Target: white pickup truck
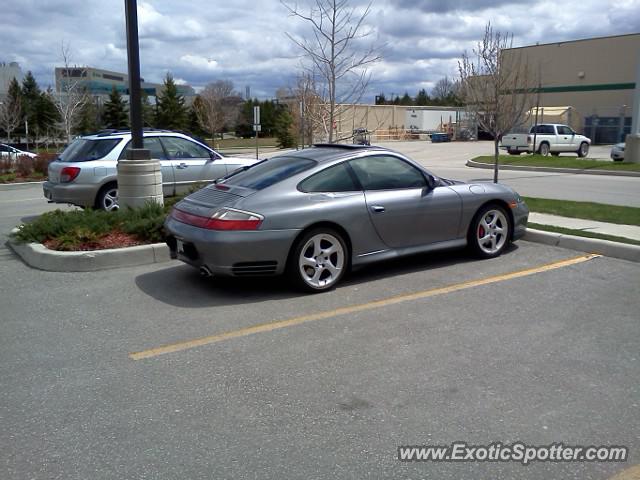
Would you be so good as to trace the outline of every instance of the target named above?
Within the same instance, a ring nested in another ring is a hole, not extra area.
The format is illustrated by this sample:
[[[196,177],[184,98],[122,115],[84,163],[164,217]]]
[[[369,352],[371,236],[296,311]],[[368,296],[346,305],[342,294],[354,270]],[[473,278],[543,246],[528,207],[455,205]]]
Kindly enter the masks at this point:
[[[585,136],[575,133],[569,126],[561,124],[540,124],[536,126],[532,126],[528,134],[509,133],[504,135],[501,142],[501,147],[507,150],[510,155],[518,155],[522,152],[530,152],[534,151],[543,155],[558,155],[562,152],[574,152],[580,157],[586,157],[588,153],[591,140]],[[534,136],[535,138],[535,148],[534,145]]]

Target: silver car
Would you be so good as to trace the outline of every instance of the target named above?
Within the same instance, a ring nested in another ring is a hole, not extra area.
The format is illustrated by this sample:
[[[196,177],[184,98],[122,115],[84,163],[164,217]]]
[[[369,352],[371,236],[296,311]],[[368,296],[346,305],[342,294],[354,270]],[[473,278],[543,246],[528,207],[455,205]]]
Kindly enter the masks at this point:
[[[107,210],[117,209],[117,161],[125,158],[131,143],[131,133],[127,131],[106,131],[98,134],[78,138],[63,151],[59,158],[51,163],[48,170],[48,180],[43,185],[44,196],[52,203],[64,203]],[[144,147],[150,150],[152,158],[159,160],[161,165],[164,197],[187,192],[195,186],[204,183],[210,183],[240,167],[250,165],[256,162],[255,158],[226,157],[188,136],[177,132],[158,130],[145,130],[143,135]]]
[[[610,155],[613,161],[624,161],[625,143],[626,142],[622,142],[622,143],[615,144],[612,148]]]
[[[500,255],[511,241],[519,238],[525,233],[529,209],[518,194],[507,186],[489,183],[467,184],[438,177],[403,155],[383,148],[347,145],[320,145],[312,148],[280,155],[248,167],[188,196],[177,204],[165,222],[167,240],[172,256],[200,269],[202,274],[235,276],[288,274],[296,285],[307,291],[318,292],[333,288],[350,268],[399,256],[449,248],[469,246],[479,257],[488,258]]]

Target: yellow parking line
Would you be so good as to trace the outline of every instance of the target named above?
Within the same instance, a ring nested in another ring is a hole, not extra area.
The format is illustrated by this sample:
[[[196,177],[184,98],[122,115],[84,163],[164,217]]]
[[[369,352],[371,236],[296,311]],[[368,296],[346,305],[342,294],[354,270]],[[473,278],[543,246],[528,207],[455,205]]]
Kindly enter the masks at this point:
[[[527,269],[485,278],[417,292],[395,296],[384,299],[296,317],[284,320],[265,323],[223,333],[166,345],[129,354],[130,359],[139,360],[207,345],[235,338],[243,337],[259,333],[263,333],[324,319],[378,308],[405,302],[434,296],[518,278],[561,268],[585,262],[601,256],[597,254],[588,254]]]

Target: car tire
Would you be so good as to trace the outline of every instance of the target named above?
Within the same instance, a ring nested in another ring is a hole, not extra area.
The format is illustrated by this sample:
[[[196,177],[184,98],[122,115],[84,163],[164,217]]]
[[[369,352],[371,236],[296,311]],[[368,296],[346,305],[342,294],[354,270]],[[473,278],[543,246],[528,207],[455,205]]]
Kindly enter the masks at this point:
[[[95,206],[96,209],[108,211],[115,211],[119,209],[117,201],[117,185],[114,181],[103,186],[98,193],[96,197]]]
[[[474,255],[480,258],[491,258],[499,256],[510,243],[513,228],[510,216],[506,210],[502,206],[495,204],[489,204],[484,206],[477,212],[472,221],[468,233],[468,244]]]
[[[521,152],[517,151],[519,150],[508,149],[508,154],[511,155],[519,156]]]
[[[314,229],[307,232],[300,238],[293,247],[289,260],[287,276],[295,288],[309,293],[319,293],[333,289],[340,281],[348,269],[349,261],[349,252],[346,242],[339,233],[332,229],[323,227]]]
[[[577,153],[578,157],[583,158],[587,156],[589,151],[589,144],[585,142],[582,142],[579,148],[576,153]]]
[[[556,157],[560,156],[560,152],[551,152],[552,157],[553,156],[557,156]]]
[[[538,153],[544,156],[548,156],[550,152],[550,147],[548,143],[544,142],[540,144],[539,148]]]

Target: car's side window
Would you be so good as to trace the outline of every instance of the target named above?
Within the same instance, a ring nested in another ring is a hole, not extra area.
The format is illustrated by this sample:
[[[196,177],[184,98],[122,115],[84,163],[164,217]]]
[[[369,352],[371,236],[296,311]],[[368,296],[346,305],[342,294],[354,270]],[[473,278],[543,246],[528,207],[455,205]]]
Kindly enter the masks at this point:
[[[352,160],[351,159],[350,164],[364,189],[369,190],[404,189],[415,188],[423,188],[427,186],[426,179],[420,170],[401,159],[396,157],[380,155],[382,156],[369,156]]]
[[[0,145],[0,151],[7,152],[11,152],[11,151],[10,147],[4,145]]]
[[[569,135],[573,134],[573,132],[569,127],[563,126],[559,126],[557,127],[558,131],[558,134],[565,135]]]
[[[158,137],[143,137],[143,147],[150,150],[150,155],[152,159],[164,160],[168,159],[166,155]],[[128,151],[131,147],[131,141],[129,141],[126,146],[120,154],[119,159],[125,159]]]
[[[341,192],[356,191],[360,190],[359,186],[355,182],[346,164],[342,163],[327,168],[309,177],[301,182],[298,186],[299,191],[310,193],[315,192]]]
[[[205,148],[195,143],[182,138],[174,137],[170,137],[162,137],[162,142],[168,154],[170,159],[210,158],[210,152]]]

